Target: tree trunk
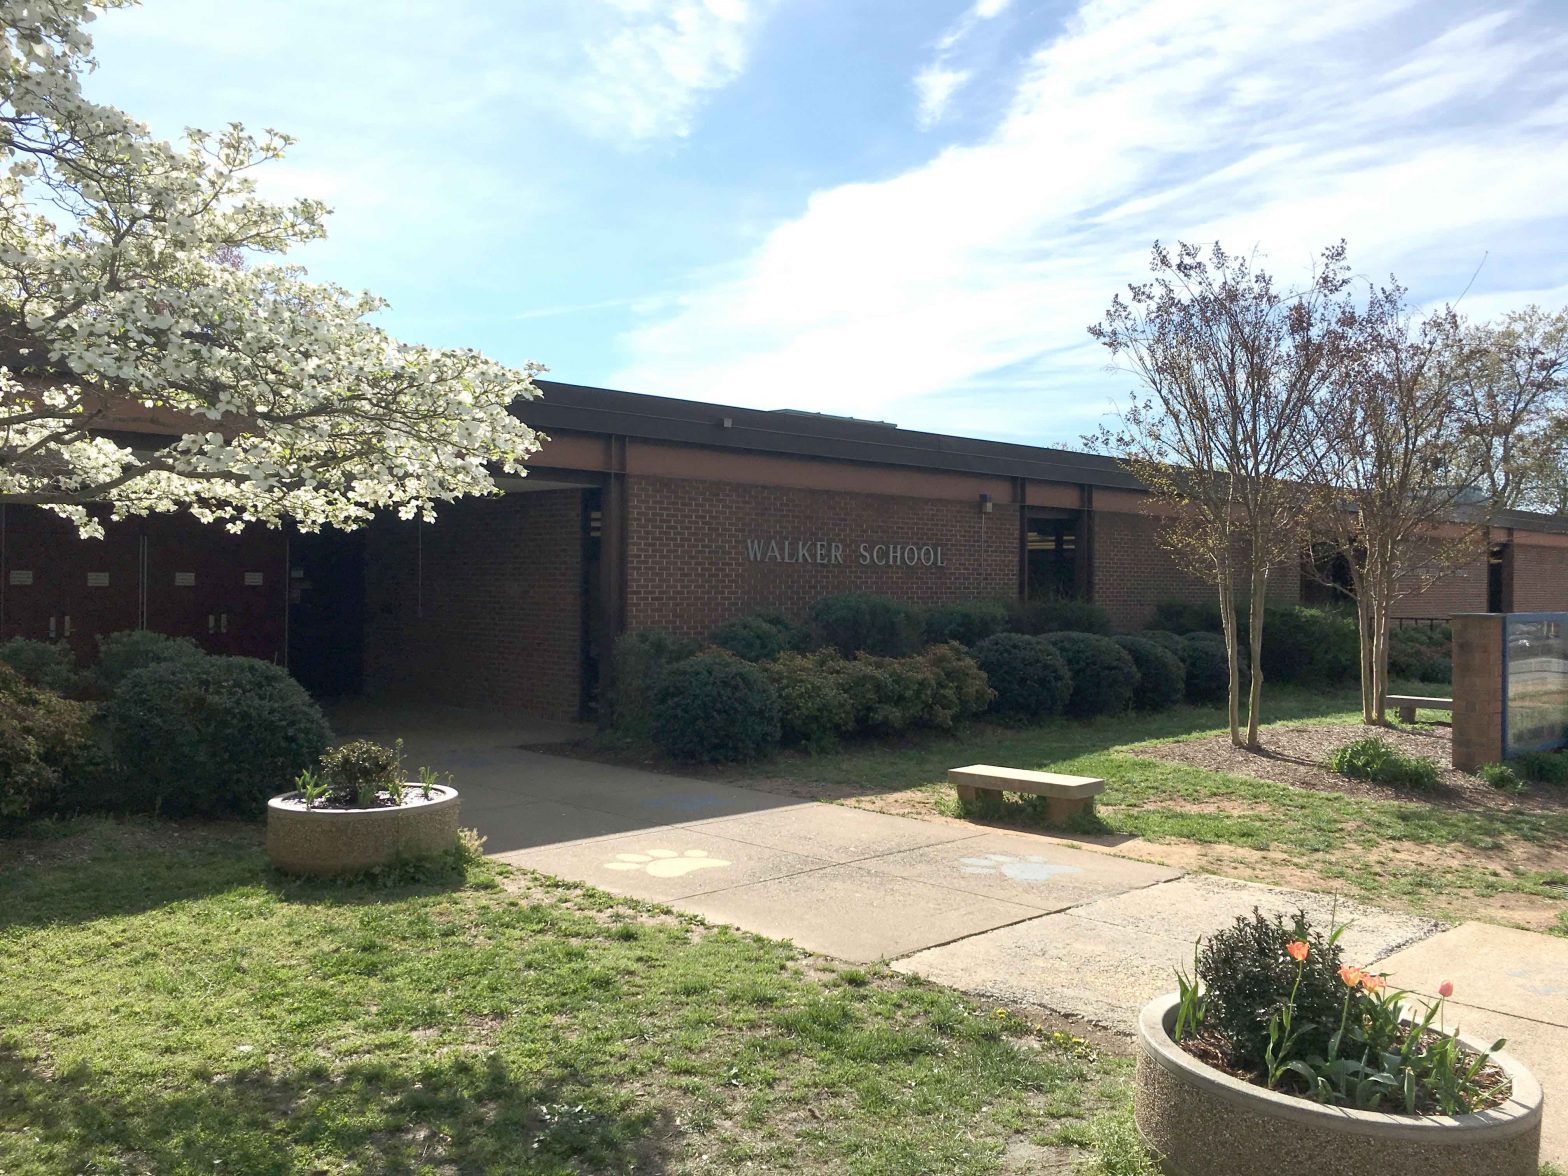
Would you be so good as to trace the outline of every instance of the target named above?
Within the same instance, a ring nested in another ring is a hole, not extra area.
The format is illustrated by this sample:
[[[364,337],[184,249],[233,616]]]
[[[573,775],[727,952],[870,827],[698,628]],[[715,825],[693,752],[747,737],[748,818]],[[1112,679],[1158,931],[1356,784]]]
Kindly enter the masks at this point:
[[[1222,575],[1219,591],[1222,628],[1226,649],[1229,678],[1227,695],[1230,737],[1233,746],[1243,746],[1240,730],[1240,702],[1238,640],[1236,628],[1234,584],[1228,567]]]
[[[1263,677],[1261,658],[1268,568],[1254,566],[1251,575],[1249,617],[1249,647],[1250,673],[1247,732],[1245,745],[1248,750],[1257,751],[1261,749],[1259,734],[1260,706]]]

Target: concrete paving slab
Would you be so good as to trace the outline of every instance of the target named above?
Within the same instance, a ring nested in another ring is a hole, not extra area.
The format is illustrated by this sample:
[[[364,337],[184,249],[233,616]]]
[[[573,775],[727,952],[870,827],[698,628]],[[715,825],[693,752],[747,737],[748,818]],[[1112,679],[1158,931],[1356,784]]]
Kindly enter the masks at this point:
[[[944,842],[955,842],[976,837],[976,832],[966,827],[889,815],[818,802],[796,802],[782,808],[740,816],[716,818],[692,825],[725,837],[843,863]]]
[[[507,857],[511,863],[598,886],[612,892],[661,903],[785,876],[807,874],[830,864],[822,860],[722,838],[699,830],[671,826],[629,835],[518,852]]]
[[[705,894],[674,903],[681,909],[768,936],[792,940],[802,948],[859,963],[890,958],[1036,916],[1034,908],[873,872],[853,865],[836,865],[799,877],[785,877]]]
[[[1181,877],[1181,871],[1067,846],[1046,838],[983,832],[980,836],[919,847],[860,862],[867,869],[1030,906],[1042,911],[1057,911]]]
[[[1304,909],[1315,928],[1327,932],[1332,920],[1348,926],[1340,942],[1347,962],[1366,964],[1439,932],[1443,925],[1433,920],[1392,913],[1346,899],[1212,876],[1187,876],[1171,882],[1075,908],[1076,916],[1176,940],[1187,945],[1187,956],[1194,940],[1230,925],[1237,916],[1249,915],[1255,905],[1267,915],[1289,916]]]
[[[1456,998],[1466,1005],[1568,1027],[1568,939],[1470,921],[1399,951],[1378,962],[1379,970],[1388,971],[1394,986],[1433,996],[1444,980],[1454,983]]]
[[[918,953],[895,962],[893,968],[948,986],[1008,1003],[1030,1004],[1080,1018],[1119,1033],[1134,1034],[1137,1011],[1151,998],[1176,989],[1175,968],[1192,969],[1192,944],[1131,928],[1083,919],[1072,913],[1052,914]]]
[[[644,828],[638,819],[550,801],[508,803],[490,806],[471,806],[465,794],[461,801],[460,822],[464,828],[476,828],[485,838],[485,853],[513,864],[518,853],[549,846],[573,843],[591,839],[620,836]]]

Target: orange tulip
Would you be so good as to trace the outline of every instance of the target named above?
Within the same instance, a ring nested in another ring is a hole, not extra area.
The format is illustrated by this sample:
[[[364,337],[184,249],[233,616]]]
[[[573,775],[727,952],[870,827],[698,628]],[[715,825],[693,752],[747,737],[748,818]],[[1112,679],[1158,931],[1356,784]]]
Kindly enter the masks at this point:
[[[1339,970],[1338,974],[1343,983],[1350,988],[1354,988],[1364,980],[1366,973],[1359,968],[1349,965],[1344,965]]]
[[[1307,958],[1309,951],[1309,945],[1304,941],[1297,940],[1287,944],[1286,950],[1290,957],[1298,962],[1302,962]]]
[[[1375,992],[1385,988],[1385,982],[1383,977],[1369,974],[1362,979],[1361,984],[1364,989],[1369,992]]]

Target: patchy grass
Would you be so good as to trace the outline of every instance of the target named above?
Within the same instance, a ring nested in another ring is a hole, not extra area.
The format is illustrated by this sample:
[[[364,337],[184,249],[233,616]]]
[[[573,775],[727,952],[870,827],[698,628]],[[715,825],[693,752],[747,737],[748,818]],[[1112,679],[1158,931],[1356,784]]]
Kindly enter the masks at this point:
[[[1310,789],[1129,754],[1133,744],[1204,737],[1224,729],[1225,715],[1216,708],[1184,707],[1158,714],[1079,722],[1056,720],[1029,728],[978,726],[949,737],[932,737],[895,746],[861,745],[828,755],[784,757],[753,769],[753,778],[850,803],[913,815],[961,815],[945,775],[948,767],[981,761],[1106,779],[1096,822],[1075,830],[1115,847],[1137,839],[1126,851],[1216,873],[1345,892],[1383,905],[1446,918],[1478,917],[1537,926],[1562,925],[1556,909],[1568,899],[1568,891],[1556,883],[1568,868],[1568,807],[1534,811],[1506,806],[1484,809],[1432,803],[1420,797],[1351,795]],[[1359,721],[1359,698],[1354,694],[1272,688],[1266,698],[1272,720],[1297,724]],[[1024,796],[980,817],[1015,828],[1045,829],[1044,801]]]
[[[83,821],[55,828],[47,839],[0,842],[0,1171],[12,1176],[65,1172],[197,1173],[394,1172],[622,1173],[653,1172],[992,1173],[1005,1153],[1068,1144],[1096,1157],[1104,1172],[1139,1172],[1126,1135],[1127,1064],[1009,1013],[879,968],[845,968],[774,942],[478,860],[449,880],[348,887],[281,881],[266,868],[255,827]]]

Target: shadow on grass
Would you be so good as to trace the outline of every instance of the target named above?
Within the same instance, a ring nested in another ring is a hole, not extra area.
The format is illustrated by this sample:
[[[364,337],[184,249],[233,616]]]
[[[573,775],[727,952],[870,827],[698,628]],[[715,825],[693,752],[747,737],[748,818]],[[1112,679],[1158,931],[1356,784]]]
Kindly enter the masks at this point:
[[[0,1044],[0,1126],[11,1138],[0,1146],[0,1164],[9,1153],[28,1171],[241,1172],[257,1176],[350,1168],[385,1173],[428,1171],[551,1173],[578,1171],[661,1173],[669,1170],[676,1134],[674,1114],[665,1108],[632,1110],[573,1075],[516,1075],[494,1054],[449,1056],[407,1072],[374,1061],[352,1062],[335,1075],[324,1066],[289,1074],[261,1065],[203,1076],[175,1090],[107,1075],[86,1066],[50,1075],[13,1047]]]

